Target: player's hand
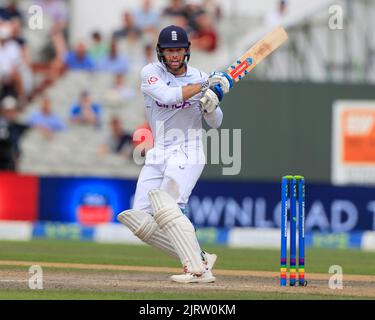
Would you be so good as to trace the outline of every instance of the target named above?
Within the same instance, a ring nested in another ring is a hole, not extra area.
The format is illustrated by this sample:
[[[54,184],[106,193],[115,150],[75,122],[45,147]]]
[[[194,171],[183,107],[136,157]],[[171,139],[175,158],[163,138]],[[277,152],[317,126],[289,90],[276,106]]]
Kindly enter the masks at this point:
[[[214,111],[217,107],[222,99],[224,94],[223,91],[220,86],[216,84],[217,85],[214,85],[212,89],[208,89],[200,100],[200,104],[202,109],[205,113],[210,113]]]
[[[228,93],[231,87],[232,89],[233,85],[233,81],[227,73],[223,72],[215,72],[217,71],[210,73],[208,80],[211,88],[215,85],[219,85],[221,88],[224,94]]]

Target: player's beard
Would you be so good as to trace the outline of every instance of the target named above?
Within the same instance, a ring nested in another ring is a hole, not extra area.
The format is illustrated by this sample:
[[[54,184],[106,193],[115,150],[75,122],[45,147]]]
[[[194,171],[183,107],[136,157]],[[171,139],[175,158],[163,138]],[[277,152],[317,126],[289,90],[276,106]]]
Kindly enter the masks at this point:
[[[167,62],[165,63],[167,67],[167,69],[168,69],[173,73],[177,73],[181,71],[181,69],[185,67],[185,65],[184,58],[179,64],[174,66],[172,65],[172,61]]]

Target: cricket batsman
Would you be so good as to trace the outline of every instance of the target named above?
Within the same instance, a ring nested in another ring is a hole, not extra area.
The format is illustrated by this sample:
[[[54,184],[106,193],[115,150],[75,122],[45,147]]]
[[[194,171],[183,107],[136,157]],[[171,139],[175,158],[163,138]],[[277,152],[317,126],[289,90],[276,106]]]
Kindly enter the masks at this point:
[[[201,136],[202,117],[211,128],[217,128],[222,124],[223,113],[218,104],[233,85],[231,78],[224,73],[214,72],[208,77],[205,73],[188,65],[190,54],[190,43],[187,34],[183,28],[171,25],[160,31],[156,51],[159,62],[146,65],[141,72],[141,87],[147,111],[147,116],[154,138],[154,147],[147,152],[145,162],[138,179],[134,200],[133,208],[120,213],[117,219],[126,226],[141,240],[179,259],[183,267],[184,273],[171,276],[171,280],[180,283],[215,282],[215,277],[211,271],[218,256],[202,251],[197,239],[194,226],[184,213],[191,193],[204,168],[205,158]]]

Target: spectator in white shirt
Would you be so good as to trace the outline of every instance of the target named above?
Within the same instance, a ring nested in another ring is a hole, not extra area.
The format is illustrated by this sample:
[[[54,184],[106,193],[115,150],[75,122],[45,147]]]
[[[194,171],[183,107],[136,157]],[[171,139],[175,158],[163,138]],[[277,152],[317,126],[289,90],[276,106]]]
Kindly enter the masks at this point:
[[[267,13],[265,16],[264,20],[266,25],[270,27],[274,27],[279,25],[282,19],[285,15],[287,11],[287,1],[285,0],[279,0],[278,2],[278,6],[277,10],[273,10]]]
[[[11,39],[12,35],[12,27],[10,22],[0,22],[0,81],[2,85],[2,89],[0,93],[0,98],[2,98],[9,94],[22,98],[23,96],[23,89],[22,80],[20,75],[19,68],[22,62],[22,54],[20,45],[15,41]]]
[[[114,82],[111,87],[107,90],[105,95],[108,101],[109,101],[113,103],[117,103],[128,102],[135,98],[135,90],[127,85],[125,75],[121,73],[119,73],[114,76]]]

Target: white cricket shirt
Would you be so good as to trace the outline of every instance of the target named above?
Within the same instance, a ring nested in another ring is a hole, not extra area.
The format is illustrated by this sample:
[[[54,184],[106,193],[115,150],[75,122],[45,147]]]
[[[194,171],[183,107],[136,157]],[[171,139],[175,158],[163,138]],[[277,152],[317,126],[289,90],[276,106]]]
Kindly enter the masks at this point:
[[[141,90],[144,96],[145,105],[147,109],[147,117],[154,137],[155,147],[159,147],[166,148],[184,143],[195,142],[201,139],[202,119],[203,113],[198,102],[204,93],[199,93],[186,101],[182,101],[182,86],[193,84],[201,83],[207,80],[207,74],[196,69],[188,65],[186,74],[176,76],[169,72],[163,64],[158,62],[146,65],[141,72]],[[204,117],[206,121],[211,127],[218,128],[221,124],[223,115],[219,106],[215,111]],[[189,129],[196,129],[193,131],[189,130]]]

